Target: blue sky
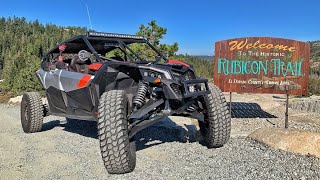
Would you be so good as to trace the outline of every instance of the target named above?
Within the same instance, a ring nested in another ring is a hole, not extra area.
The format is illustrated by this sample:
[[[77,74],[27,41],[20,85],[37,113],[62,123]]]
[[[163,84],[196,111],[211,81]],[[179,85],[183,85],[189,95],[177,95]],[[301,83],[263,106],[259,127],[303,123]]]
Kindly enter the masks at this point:
[[[43,23],[50,23],[60,25],[83,26],[90,27],[85,5],[84,2],[88,3],[92,21],[93,29],[97,31],[125,33],[133,34],[137,31],[140,24],[145,24],[151,20],[156,20],[158,24],[168,29],[167,34],[161,43],[169,43],[178,42],[179,46],[179,53],[186,53],[194,55],[213,55],[214,49],[214,42],[217,41],[231,38],[251,36],[266,36],[287,38],[304,41],[316,40],[320,40],[320,1],[316,0],[293,0],[289,1],[273,0],[267,0],[263,1],[257,0],[222,0],[218,1],[210,0],[196,0],[191,1],[169,0],[154,1],[148,0],[123,0],[119,1],[77,0],[32,1],[14,0],[6,1],[0,0],[0,15],[5,17],[12,16],[25,17],[29,20],[37,19]]]

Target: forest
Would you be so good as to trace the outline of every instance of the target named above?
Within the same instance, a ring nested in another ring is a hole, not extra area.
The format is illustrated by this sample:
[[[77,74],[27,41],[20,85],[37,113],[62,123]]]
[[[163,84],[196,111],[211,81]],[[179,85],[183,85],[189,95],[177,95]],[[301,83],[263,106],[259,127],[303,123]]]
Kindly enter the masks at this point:
[[[41,53],[49,50],[64,40],[76,35],[86,34],[87,29],[83,27],[66,27],[49,24],[42,24],[37,20],[33,21],[29,21],[25,18],[13,17],[5,18],[3,16],[0,20],[0,79],[4,80],[0,85],[0,92],[9,93],[13,95],[18,95],[27,91],[40,91],[43,90],[35,75],[35,71],[40,67]],[[167,29],[157,25],[156,21],[152,20],[146,25],[142,25],[137,28],[137,35],[143,36],[150,41],[153,45],[157,46],[160,50],[168,52],[170,58],[179,59],[194,65],[195,68],[199,76],[208,77],[208,78],[212,77],[213,59],[208,61],[208,60],[186,55],[176,55],[178,48],[178,43],[174,43],[173,45],[163,44],[159,43],[166,33]]]
[[[35,75],[35,71],[39,68],[42,52],[46,52],[62,41],[76,35],[84,34],[88,31],[85,27],[59,26],[52,24],[41,24],[38,20],[30,21],[23,17],[10,17],[8,18],[0,17],[0,80],[4,80],[0,84],[0,90],[1,94],[8,93],[11,95],[18,95],[27,91],[41,91],[42,88]],[[177,59],[192,64],[198,76],[204,77],[212,80],[214,71],[213,70],[213,56],[194,56],[177,54],[179,47],[178,43],[168,44],[162,44],[161,41],[167,33],[167,29],[158,25],[154,19],[146,25],[140,25],[137,29],[136,34],[144,37],[150,41],[151,43],[162,51],[168,52],[169,58],[172,59]],[[316,94],[320,94],[320,82],[319,78],[320,74],[320,41],[309,42],[311,47],[311,74],[309,84],[309,95]]]

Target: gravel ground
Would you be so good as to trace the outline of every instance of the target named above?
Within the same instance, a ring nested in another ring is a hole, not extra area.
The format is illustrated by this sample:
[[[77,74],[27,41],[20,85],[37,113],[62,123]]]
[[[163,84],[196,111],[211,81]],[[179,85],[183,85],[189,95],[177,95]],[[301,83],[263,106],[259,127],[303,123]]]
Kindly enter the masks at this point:
[[[229,142],[223,147],[216,149],[208,149],[195,140],[199,139],[194,120],[183,118],[177,118],[167,119],[139,133],[137,139],[137,166],[133,173],[122,175],[109,175],[104,168],[100,155],[95,123],[91,122],[52,117],[46,117],[42,132],[33,134],[23,134],[20,123],[20,110],[19,106],[0,104],[0,111],[2,126],[0,126],[0,179],[133,179],[320,179],[320,159],[314,157],[298,155],[278,150],[271,149],[263,145],[246,138],[247,134],[260,127],[281,127],[283,123],[281,108],[282,100],[277,104],[277,98],[272,102],[264,101],[264,97],[270,101],[270,97],[261,96],[259,104],[270,113],[275,115],[279,118],[234,118],[232,122],[232,136]],[[319,131],[317,123],[312,122],[317,115],[307,115],[296,111],[292,116],[290,123],[292,127]],[[235,95],[236,100],[256,101],[257,96],[247,96],[252,99]]]

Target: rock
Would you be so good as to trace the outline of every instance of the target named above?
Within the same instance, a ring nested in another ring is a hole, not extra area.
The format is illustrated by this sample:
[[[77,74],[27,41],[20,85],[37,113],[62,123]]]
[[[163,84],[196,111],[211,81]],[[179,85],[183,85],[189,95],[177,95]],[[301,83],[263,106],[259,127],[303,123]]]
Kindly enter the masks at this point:
[[[308,131],[288,129],[272,128],[261,128],[251,133],[248,137],[257,141],[265,144],[273,148],[300,154],[307,155],[312,155],[320,158],[320,133],[312,132]]]
[[[17,104],[21,103],[22,99],[22,95],[18,96],[17,96],[9,99],[8,104]],[[46,98],[42,98],[42,102],[45,104],[47,104],[48,103]]]
[[[8,102],[10,104],[17,104],[21,103],[22,99],[22,95],[20,96],[19,96],[11,98],[10,99]]]
[[[320,100],[320,96],[314,95],[313,95],[309,97],[311,98],[309,99],[316,99]]]

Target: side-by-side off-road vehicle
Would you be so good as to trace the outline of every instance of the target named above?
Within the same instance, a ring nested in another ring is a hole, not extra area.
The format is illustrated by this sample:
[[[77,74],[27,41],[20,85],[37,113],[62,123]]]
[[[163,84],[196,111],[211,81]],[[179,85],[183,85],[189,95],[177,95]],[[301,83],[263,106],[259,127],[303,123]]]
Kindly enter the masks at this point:
[[[220,89],[208,83],[207,79],[198,78],[193,69],[192,65],[176,60],[168,60],[165,54],[156,49],[153,45],[141,36],[107,33],[89,32],[88,34],[75,37],[62,43],[43,56],[41,67],[36,74],[45,91],[48,103],[43,105],[40,95],[35,92],[28,92],[23,95],[21,106],[21,121],[24,132],[29,133],[41,131],[44,116],[53,115],[82,120],[96,121],[101,152],[105,167],[109,173],[116,174],[127,173],[134,170],[136,163],[136,150],[134,138],[137,132],[158,122],[167,116],[185,116],[194,118],[198,120],[203,141],[208,148],[221,147],[229,140],[231,118],[225,99]]]

